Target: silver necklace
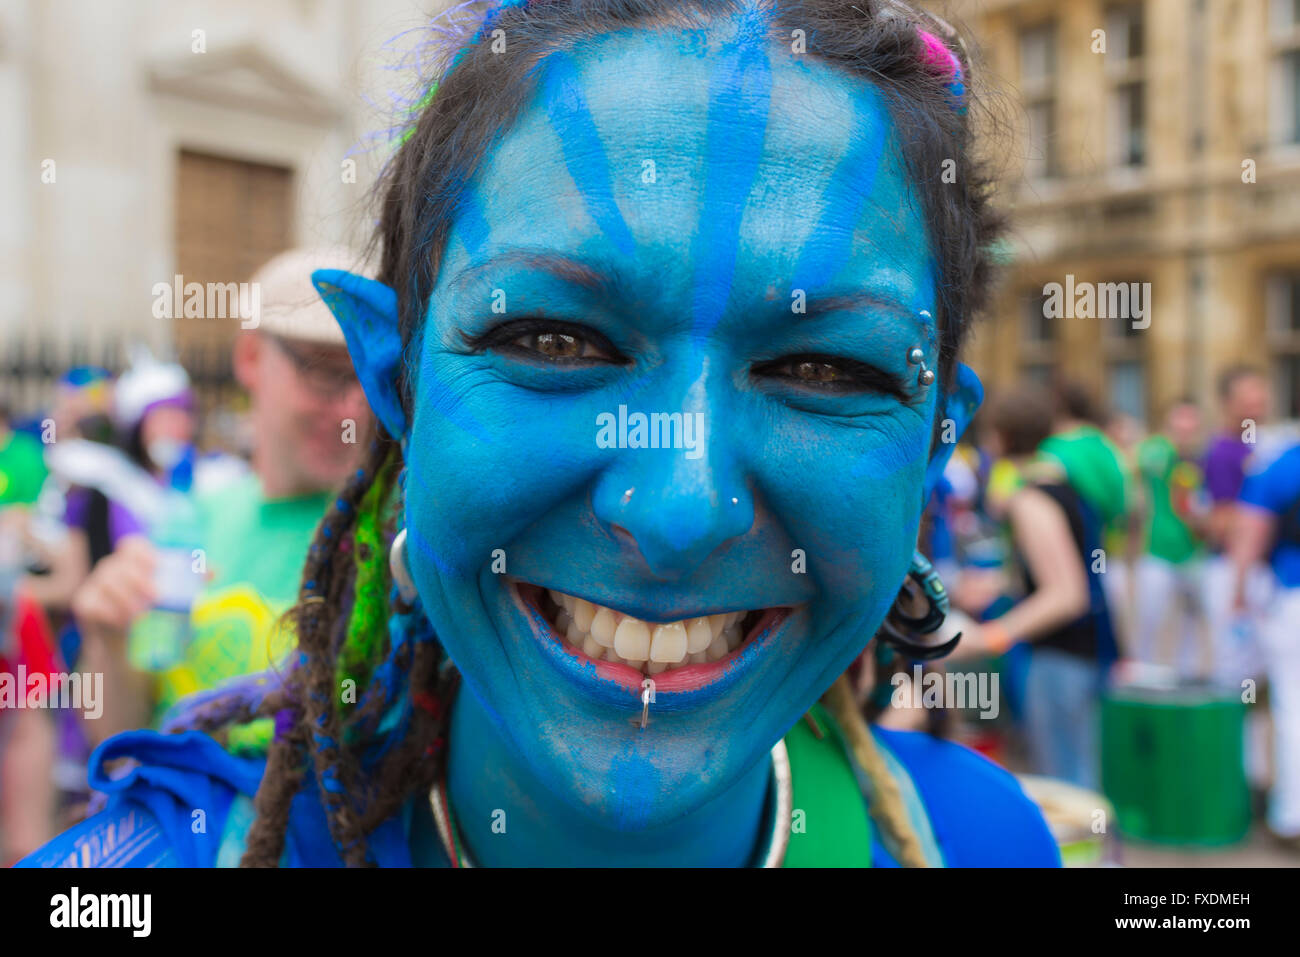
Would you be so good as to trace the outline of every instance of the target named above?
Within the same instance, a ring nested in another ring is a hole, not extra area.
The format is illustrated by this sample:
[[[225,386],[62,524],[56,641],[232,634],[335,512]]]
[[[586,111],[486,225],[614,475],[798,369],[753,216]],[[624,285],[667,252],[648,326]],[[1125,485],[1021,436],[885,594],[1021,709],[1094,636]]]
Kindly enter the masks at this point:
[[[792,776],[787,749],[782,738],[771,750],[773,780],[776,788],[776,799],[773,803],[773,815],[759,866],[765,868],[778,868],[782,866],[789,843],[793,808]],[[444,780],[440,778],[430,790],[429,799],[436,829],[445,853],[453,868],[470,868],[476,866],[470,856],[451,811]]]

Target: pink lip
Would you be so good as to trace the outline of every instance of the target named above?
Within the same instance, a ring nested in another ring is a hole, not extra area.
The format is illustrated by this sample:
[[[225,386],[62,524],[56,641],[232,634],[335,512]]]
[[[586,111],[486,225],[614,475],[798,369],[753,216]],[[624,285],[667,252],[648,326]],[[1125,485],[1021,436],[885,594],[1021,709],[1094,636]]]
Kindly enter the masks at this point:
[[[653,679],[655,694],[697,691],[717,682],[727,673],[741,655],[751,650],[754,637],[774,630],[789,614],[792,609],[781,607],[768,609],[759,619],[737,648],[724,657],[715,661],[676,668],[653,675],[647,675],[621,663],[592,659],[563,641],[540,610],[536,601],[541,589],[524,582],[518,582],[517,593],[539,620],[545,623],[550,645],[584,665],[594,667],[598,677],[636,694],[642,691],[644,681],[649,678]]]

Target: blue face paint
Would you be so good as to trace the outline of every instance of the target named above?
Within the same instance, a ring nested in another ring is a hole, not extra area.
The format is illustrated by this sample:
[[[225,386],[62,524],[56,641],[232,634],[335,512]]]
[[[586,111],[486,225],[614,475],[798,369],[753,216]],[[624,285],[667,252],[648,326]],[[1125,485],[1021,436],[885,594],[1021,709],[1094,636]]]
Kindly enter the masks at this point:
[[[928,367],[938,369],[936,330],[919,312],[935,313],[935,277],[918,196],[907,180],[883,98],[864,82],[762,37],[760,25],[740,14],[700,32],[628,30],[603,35],[541,62],[533,101],[488,155],[472,187],[473,215],[456,221],[429,305],[407,442],[406,515],[411,569],[429,617],[465,680],[453,719],[450,790],[469,844],[483,861],[744,863],[754,844],[767,782],[766,753],[860,652],[875,632],[905,575],[915,540],[940,387],[919,388],[908,350],[922,346]],[[667,671],[643,732],[639,694],[561,648],[519,582],[580,596],[652,622],[730,611],[789,608],[788,616],[745,645],[712,684],[673,692]],[[608,447],[597,441],[598,423],[622,407],[631,412],[700,414],[706,430],[699,450]],[[551,361],[509,337],[487,348],[469,345],[512,321],[540,318],[561,322],[599,352],[583,362]],[[835,357],[853,376],[848,389],[795,380],[779,361],[796,356]],[[367,394],[382,394],[398,370],[366,365],[378,350],[363,342],[353,346]],[[507,811],[509,842],[491,831],[496,808]]]

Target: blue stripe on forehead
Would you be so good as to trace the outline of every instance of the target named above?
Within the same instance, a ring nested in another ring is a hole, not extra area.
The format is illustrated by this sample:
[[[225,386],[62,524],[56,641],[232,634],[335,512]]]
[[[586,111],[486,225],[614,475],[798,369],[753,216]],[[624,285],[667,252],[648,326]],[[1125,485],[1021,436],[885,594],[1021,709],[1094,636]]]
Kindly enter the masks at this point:
[[[702,338],[719,322],[729,300],[734,277],[741,218],[757,174],[769,118],[772,80],[767,43],[768,18],[756,7],[745,8],[734,39],[724,47],[710,85],[703,197],[692,254],[695,270],[692,297],[692,326],[695,337]]]
[[[880,121],[884,114],[874,111],[858,111],[859,126],[853,133],[854,145],[838,163],[825,192],[821,213],[802,250],[792,278],[792,288],[810,290],[822,289],[832,282],[848,260],[852,251],[856,228],[870,199],[884,155],[889,132]]]
[[[486,244],[491,231],[483,210],[482,204],[475,187],[468,184],[464,187],[458,202],[455,215],[456,233],[472,259],[477,257]]]
[[[586,100],[576,66],[566,53],[556,53],[547,58],[543,82],[544,100],[551,125],[560,142],[566,167],[583,200],[588,213],[621,254],[631,255],[636,244],[614,198],[609,159]]]

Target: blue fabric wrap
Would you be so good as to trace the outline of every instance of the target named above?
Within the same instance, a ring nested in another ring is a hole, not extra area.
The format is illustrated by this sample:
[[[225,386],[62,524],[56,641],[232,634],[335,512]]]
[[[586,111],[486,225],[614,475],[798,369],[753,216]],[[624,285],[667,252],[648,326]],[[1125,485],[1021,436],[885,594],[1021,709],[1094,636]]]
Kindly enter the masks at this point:
[[[878,728],[874,732],[907,769],[928,813],[935,837],[948,867],[1061,867],[1060,850],[1037,806],[1029,799],[1014,776],[969,748],[919,732],[892,731]],[[873,843],[873,866],[898,866],[886,858],[877,838]]]
[[[114,737],[103,743],[90,758],[90,784],[108,795],[104,809],[15,865],[21,867],[80,866],[154,866],[213,867],[235,795],[254,796],[264,770],[265,761],[231,756],[210,736],[196,731],[173,734],[135,730]],[[342,866],[342,861],[332,843],[315,777],[310,774],[292,805],[283,866],[320,867]],[[396,815],[371,834],[370,845],[375,861],[382,866],[410,866],[410,855],[402,818]],[[109,778],[104,763],[126,757],[141,762],[119,778]],[[128,848],[112,837],[125,827],[134,838]],[[194,811],[204,811],[204,827],[196,833]],[[97,848],[113,844],[114,853],[101,853]]]
[[[263,761],[233,757],[201,731],[177,734],[137,731],[119,735],[102,744],[91,758],[91,784],[109,795],[106,808],[17,864],[21,867],[82,866],[213,866],[235,795],[253,796],[264,769]],[[917,732],[875,731],[907,770],[927,810],[936,840],[948,866],[1060,866],[1059,851],[1037,807],[1027,798],[1012,775],[966,748]],[[331,840],[315,778],[310,774],[292,806],[283,867],[336,867],[343,863]],[[390,867],[412,867],[406,814],[396,814],[373,833],[368,842],[376,864]],[[116,780],[107,777],[103,763],[127,756],[141,763]],[[874,866],[897,866],[876,834],[873,841]],[[442,855],[432,848],[420,848],[421,862],[443,863]],[[206,812],[205,832],[193,833],[194,810]]]

